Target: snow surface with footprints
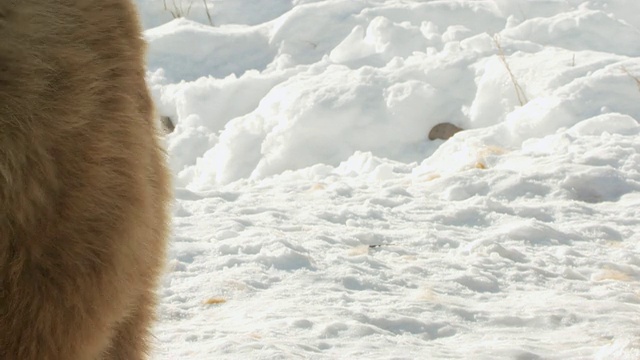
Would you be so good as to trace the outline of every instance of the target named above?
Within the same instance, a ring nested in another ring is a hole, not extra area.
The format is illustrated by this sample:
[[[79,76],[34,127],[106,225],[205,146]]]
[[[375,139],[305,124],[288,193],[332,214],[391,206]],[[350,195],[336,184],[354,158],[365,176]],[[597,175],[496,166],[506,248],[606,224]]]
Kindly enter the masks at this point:
[[[166,273],[162,279],[153,359],[640,359],[640,46],[640,3],[634,0],[455,1],[367,0],[242,0],[210,2],[211,27],[202,1],[166,3],[187,16],[174,20],[158,0],[137,0],[149,44],[148,81],[160,115],[169,116],[177,127],[165,138],[175,185],[173,228]],[[465,129],[448,140],[427,140],[430,128],[445,121]]]

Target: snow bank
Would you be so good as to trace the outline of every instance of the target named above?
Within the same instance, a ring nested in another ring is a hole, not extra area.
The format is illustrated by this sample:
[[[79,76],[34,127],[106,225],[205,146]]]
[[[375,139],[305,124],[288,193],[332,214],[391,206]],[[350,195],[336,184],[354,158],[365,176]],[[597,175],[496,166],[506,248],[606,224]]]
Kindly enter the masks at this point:
[[[640,89],[636,77],[640,76],[640,2],[631,0],[433,0],[268,0],[208,1],[212,27],[202,1],[190,1],[166,0],[172,12],[181,9],[186,17],[174,20],[157,0],[138,0],[149,41],[149,83],[160,114],[171,118],[177,127],[165,137],[176,183],[175,234],[169,253],[170,265],[161,290],[160,321],[154,333],[159,340],[154,353],[158,359],[263,358],[387,358],[500,359],[638,359],[638,282],[640,276],[638,207],[640,203]],[[445,141],[427,139],[432,126],[448,122],[464,129]]]
[[[528,137],[542,137],[600,114],[617,113],[639,119],[636,84],[627,73],[640,73],[640,65],[633,57],[640,53],[640,31],[629,19],[619,2],[606,8],[599,2],[525,2],[517,7],[507,1],[399,3],[387,2],[371,6],[364,2],[323,1],[294,4],[282,1],[267,7],[248,1],[234,5],[216,4],[212,9],[219,26],[213,27],[181,18],[148,30],[150,83],[161,114],[171,117],[178,127],[167,139],[174,169],[182,186],[203,189],[245,178],[256,179],[321,163],[336,166],[357,151],[371,152],[377,156],[405,162],[426,161],[423,167],[439,162],[444,166],[468,167],[463,149],[472,146],[496,146],[515,150]],[[428,131],[439,122],[449,122],[466,129],[477,129],[455,137],[434,157],[430,157],[442,142],[427,140]],[[139,1],[145,19],[161,19],[156,3]],[[528,102],[522,107],[497,45]],[[203,9],[195,3],[189,16],[202,22]],[[240,16],[238,9],[253,15]],[[461,161],[451,165],[451,156]]]

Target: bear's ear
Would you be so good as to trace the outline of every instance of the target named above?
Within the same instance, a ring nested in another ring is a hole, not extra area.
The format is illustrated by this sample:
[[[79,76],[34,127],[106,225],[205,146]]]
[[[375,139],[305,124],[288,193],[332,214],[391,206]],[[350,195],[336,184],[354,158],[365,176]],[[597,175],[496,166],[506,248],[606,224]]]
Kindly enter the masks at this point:
[[[428,136],[429,140],[434,140],[439,139],[446,140],[453,136],[456,133],[463,130],[463,129],[456,126],[450,123],[440,123],[433,127],[430,132]]]

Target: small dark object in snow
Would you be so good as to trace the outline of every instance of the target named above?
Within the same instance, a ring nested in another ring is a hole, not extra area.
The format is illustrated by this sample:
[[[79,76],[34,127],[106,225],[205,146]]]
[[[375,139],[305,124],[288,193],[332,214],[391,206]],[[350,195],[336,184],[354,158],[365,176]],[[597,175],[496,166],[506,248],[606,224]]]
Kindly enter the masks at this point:
[[[162,125],[163,130],[168,134],[173,132],[175,128],[175,126],[172,121],[170,117],[166,116],[160,116],[160,120]]]
[[[433,127],[430,132],[428,136],[429,140],[433,140],[438,139],[446,140],[453,136],[456,133],[463,130],[463,129],[456,126],[450,123],[440,123]]]
[[[382,247],[382,245],[369,245],[369,248],[377,248]]]

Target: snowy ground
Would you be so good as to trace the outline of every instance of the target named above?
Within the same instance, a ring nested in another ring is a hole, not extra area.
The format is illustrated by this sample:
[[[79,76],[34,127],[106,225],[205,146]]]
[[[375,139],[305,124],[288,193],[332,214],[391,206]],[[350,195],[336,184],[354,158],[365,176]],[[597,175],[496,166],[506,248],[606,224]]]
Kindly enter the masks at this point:
[[[640,139],[640,2],[633,0],[432,0],[246,0],[208,1],[212,27],[202,1],[168,0],[169,9],[187,16],[173,21],[160,0],[138,0],[149,41],[149,80],[160,114],[171,117],[177,128],[165,138],[177,189],[168,271],[162,283],[155,359],[640,359]],[[445,142],[427,140],[430,128],[445,121],[466,129]]]

